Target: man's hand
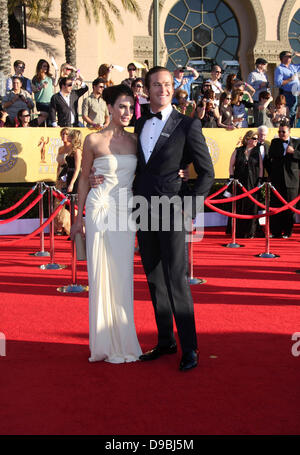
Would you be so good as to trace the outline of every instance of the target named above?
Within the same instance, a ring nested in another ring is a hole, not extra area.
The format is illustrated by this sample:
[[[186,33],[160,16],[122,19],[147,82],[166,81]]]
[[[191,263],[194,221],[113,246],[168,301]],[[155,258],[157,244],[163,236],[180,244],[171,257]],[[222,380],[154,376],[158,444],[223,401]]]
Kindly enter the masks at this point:
[[[104,180],[105,179],[103,175],[97,175],[95,174],[96,170],[95,167],[92,167],[89,177],[89,181],[91,188],[96,188],[101,184],[103,184]]]
[[[286,153],[293,154],[294,152],[294,148],[293,147],[289,145],[286,150]]]

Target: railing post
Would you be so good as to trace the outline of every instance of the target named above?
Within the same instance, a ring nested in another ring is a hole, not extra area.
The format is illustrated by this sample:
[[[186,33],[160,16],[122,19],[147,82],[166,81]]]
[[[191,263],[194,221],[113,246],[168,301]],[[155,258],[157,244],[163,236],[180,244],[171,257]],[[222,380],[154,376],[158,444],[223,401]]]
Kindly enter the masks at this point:
[[[31,253],[31,255],[39,257],[46,257],[51,256],[49,252],[44,250],[44,231],[43,229],[40,233],[40,251],[39,251],[35,253]],[[44,222],[44,215],[43,202],[43,198],[41,198],[39,202],[39,213],[40,227]],[[39,182],[38,185],[38,190],[40,195],[43,191],[44,182]]]

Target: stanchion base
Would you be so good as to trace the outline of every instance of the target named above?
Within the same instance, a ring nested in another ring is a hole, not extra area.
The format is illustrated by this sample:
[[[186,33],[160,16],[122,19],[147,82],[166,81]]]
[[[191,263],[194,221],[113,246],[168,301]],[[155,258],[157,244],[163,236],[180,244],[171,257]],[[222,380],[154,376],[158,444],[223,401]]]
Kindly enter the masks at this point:
[[[300,274],[300,270],[296,270],[295,273]]]
[[[227,244],[221,245],[228,248],[238,248],[243,247],[246,245],[242,245],[234,243],[229,243],[231,244]]]
[[[197,278],[189,278],[189,284],[192,285],[202,284],[206,283],[206,280]]]
[[[30,253],[31,256],[42,257],[49,257],[50,255],[50,253],[46,251],[41,251],[34,253]]]
[[[40,269],[45,270],[59,270],[64,269],[68,266],[64,265],[62,265],[54,263],[50,263],[50,264],[41,265],[40,268]]]
[[[57,288],[57,292],[58,291],[62,293],[78,293],[88,291],[88,286],[86,286],[75,284],[70,285],[64,286]]]
[[[275,254],[264,252],[266,253],[261,253],[257,255],[255,255],[256,257],[265,258],[273,258],[280,257],[280,256]]]

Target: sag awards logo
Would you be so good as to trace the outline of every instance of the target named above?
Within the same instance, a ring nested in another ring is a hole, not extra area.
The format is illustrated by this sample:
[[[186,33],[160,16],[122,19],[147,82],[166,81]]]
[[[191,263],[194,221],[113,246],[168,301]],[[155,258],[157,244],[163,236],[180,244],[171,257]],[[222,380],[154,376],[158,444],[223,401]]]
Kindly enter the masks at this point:
[[[220,153],[220,150],[217,142],[211,138],[209,137],[205,137],[206,141],[209,151],[213,164],[215,165],[218,161]]]
[[[12,142],[4,138],[0,138],[0,172],[7,172],[9,171],[16,165],[18,157],[18,151],[15,144]]]
[[[58,148],[62,145],[61,138],[52,138],[41,136],[37,144],[39,151],[40,163],[39,170],[39,174],[43,174],[56,173],[57,166],[56,157],[58,152]]]

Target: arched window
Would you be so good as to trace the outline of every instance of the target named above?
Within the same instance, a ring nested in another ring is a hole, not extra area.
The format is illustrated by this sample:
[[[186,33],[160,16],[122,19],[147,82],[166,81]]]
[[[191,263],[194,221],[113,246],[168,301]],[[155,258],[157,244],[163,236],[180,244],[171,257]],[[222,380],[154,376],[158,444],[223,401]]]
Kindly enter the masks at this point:
[[[288,35],[290,44],[292,49],[297,52],[300,52],[300,9],[298,9],[293,18],[290,24]],[[294,57],[293,59],[293,63],[298,64],[300,64],[300,58],[298,57]]]
[[[165,24],[164,35],[165,41],[168,51],[168,59],[167,66],[172,72],[178,65],[185,66],[189,60],[202,60],[205,62],[208,70],[214,64],[222,65],[222,61],[228,61],[237,60],[240,36],[238,24],[232,11],[223,1],[217,0],[180,0],[174,6],[169,13]]]

